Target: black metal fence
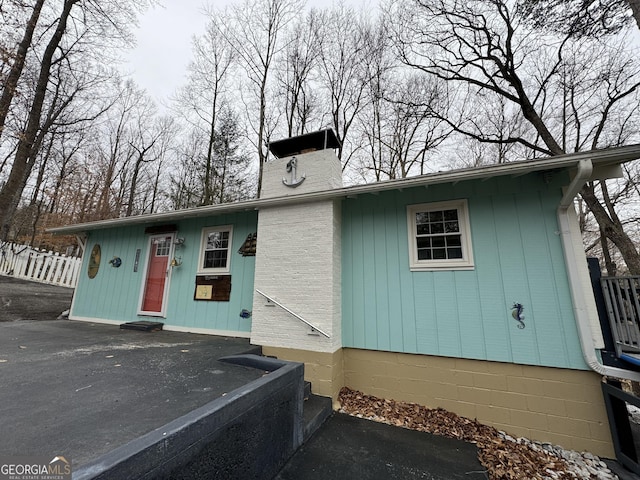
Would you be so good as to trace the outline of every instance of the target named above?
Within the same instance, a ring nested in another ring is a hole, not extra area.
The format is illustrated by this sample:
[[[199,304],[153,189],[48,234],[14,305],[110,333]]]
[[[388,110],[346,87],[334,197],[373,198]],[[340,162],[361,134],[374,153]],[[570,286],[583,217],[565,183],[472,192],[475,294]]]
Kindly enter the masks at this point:
[[[613,379],[608,379],[606,383],[602,382],[602,388],[609,421],[617,460],[628,469],[640,475],[640,465],[638,462],[638,457],[640,449],[640,426],[630,419],[629,406],[640,408],[640,398],[624,391],[620,382]]]

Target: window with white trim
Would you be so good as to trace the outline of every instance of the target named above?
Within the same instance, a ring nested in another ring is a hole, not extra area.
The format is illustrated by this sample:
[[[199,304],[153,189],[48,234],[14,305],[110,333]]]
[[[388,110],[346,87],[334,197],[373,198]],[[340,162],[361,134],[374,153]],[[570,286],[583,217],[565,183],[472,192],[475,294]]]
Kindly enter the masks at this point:
[[[228,273],[230,270],[232,235],[232,226],[217,226],[204,228],[202,232],[201,244],[199,262],[198,273]]]
[[[412,205],[407,206],[410,266],[410,270],[465,269],[472,269],[474,265],[471,244],[471,240],[467,201],[463,199],[453,201]]]

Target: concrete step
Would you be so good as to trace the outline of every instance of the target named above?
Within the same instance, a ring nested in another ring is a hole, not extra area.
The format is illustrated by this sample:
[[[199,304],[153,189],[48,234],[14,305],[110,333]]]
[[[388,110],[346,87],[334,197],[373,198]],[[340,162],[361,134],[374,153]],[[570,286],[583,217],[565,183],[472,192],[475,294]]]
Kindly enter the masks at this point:
[[[242,354],[251,354],[255,355],[262,356],[262,346],[251,345],[250,346],[246,351],[242,352]]]
[[[312,393],[306,394],[306,384],[305,386],[305,400],[303,406],[303,415],[304,423],[303,442],[306,442],[332,414],[332,398],[315,395]]]
[[[140,331],[151,332],[155,332],[163,330],[163,322],[143,321],[135,321],[131,322],[124,323],[120,325],[120,329],[135,330]]]
[[[308,399],[311,394],[311,383],[307,381],[304,381],[304,397],[303,397],[305,400]]]

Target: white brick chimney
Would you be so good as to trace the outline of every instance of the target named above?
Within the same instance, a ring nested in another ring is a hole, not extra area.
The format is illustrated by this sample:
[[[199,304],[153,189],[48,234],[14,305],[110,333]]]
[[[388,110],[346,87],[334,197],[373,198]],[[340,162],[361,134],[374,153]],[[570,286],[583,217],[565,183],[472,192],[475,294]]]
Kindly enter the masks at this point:
[[[294,316],[256,292],[254,294],[251,342],[262,346],[318,352],[334,352],[341,348],[341,239],[340,204],[333,199],[259,209],[257,247],[254,286],[259,290],[329,335],[329,339],[317,333]],[[261,198],[290,196],[342,187],[341,165],[333,149],[339,145],[332,130],[326,130],[270,143],[270,150],[274,157],[264,165]]]

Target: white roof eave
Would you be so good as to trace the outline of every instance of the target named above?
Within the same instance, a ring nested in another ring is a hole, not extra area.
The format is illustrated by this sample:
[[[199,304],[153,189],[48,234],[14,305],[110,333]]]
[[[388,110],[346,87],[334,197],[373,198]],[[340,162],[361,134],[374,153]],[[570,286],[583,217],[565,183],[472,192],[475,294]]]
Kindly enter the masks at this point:
[[[640,158],[640,145],[631,145],[621,147],[577,153],[532,160],[432,173],[416,177],[385,181],[289,196],[241,201],[232,203],[199,207],[168,212],[104,220],[52,228],[46,231],[57,234],[74,234],[92,230],[131,225],[146,225],[192,218],[221,215],[227,213],[256,210],[290,204],[351,197],[369,193],[448,183],[457,183],[470,180],[487,179],[505,175],[518,176],[539,171],[560,169],[573,167],[581,160],[590,159],[595,166],[604,166],[615,165]]]

